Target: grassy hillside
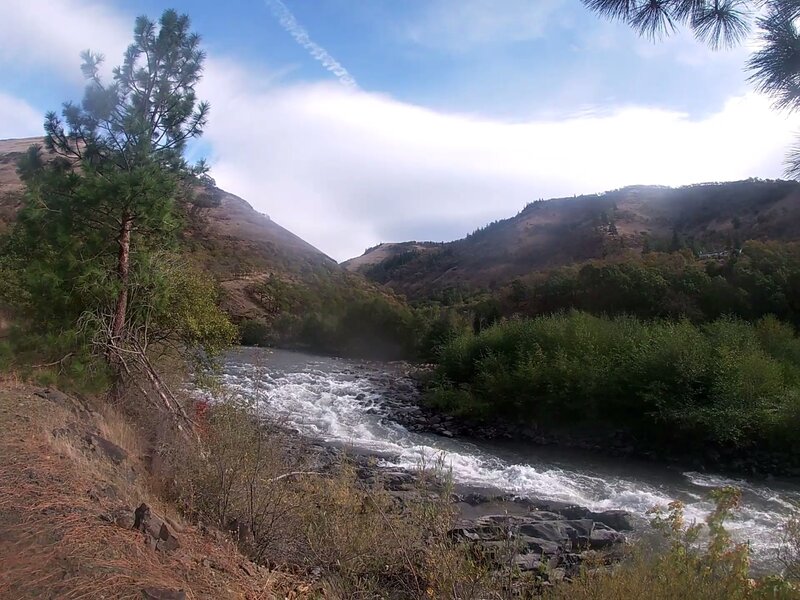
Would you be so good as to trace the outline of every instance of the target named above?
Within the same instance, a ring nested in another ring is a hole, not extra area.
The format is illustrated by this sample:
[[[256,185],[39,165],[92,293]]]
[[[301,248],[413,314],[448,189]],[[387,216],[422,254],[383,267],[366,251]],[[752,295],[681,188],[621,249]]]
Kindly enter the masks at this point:
[[[514,217],[493,223],[460,240],[443,244],[418,243],[384,244],[369,250],[363,256],[344,263],[348,269],[363,273],[374,281],[386,284],[413,299],[444,298],[454,290],[472,290],[500,286],[529,273],[589,260],[646,250],[669,250],[688,246],[699,254],[719,252],[738,245],[747,240],[800,240],[800,183],[784,181],[746,180],[738,182],[701,184],[674,189],[660,186],[633,186],[600,194],[533,202]]]

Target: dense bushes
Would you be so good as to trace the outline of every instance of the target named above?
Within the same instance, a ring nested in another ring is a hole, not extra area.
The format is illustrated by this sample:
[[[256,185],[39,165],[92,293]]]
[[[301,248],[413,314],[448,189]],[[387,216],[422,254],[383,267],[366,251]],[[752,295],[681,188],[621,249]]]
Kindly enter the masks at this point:
[[[800,342],[792,328],[768,316],[754,324],[726,318],[698,327],[687,320],[645,322],[632,317],[603,318],[574,312],[525,320],[506,320],[476,334],[463,334],[444,346],[440,354],[440,385],[432,395],[432,403],[446,410],[480,418],[501,417],[548,424],[609,423],[677,443],[703,446],[707,444],[743,447],[758,443],[780,447],[793,443],[800,420]]]

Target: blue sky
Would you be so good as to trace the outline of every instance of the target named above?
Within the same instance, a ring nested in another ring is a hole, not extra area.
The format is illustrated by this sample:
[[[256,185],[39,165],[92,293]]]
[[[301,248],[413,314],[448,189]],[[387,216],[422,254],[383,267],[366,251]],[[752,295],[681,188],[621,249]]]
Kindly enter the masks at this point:
[[[715,53],[684,39],[673,40],[660,47],[639,38],[623,25],[600,21],[577,0],[467,0],[287,0],[283,2],[316,43],[330,52],[356,79],[365,90],[386,93],[400,100],[449,111],[464,111],[515,119],[622,104],[645,104],[689,111],[692,115],[702,115],[719,108],[727,97],[747,91],[741,50]],[[220,52],[275,69],[286,69],[285,82],[316,81],[325,76],[321,68],[281,27],[264,0],[234,0],[227,2],[117,2],[113,3],[123,12],[156,15],[167,5],[192,15],[196,30],[202,32],[210,53]],[[692,53],[700,54],[694,62],[688,59]]]
[[[211,123],[202,144],[194,151],[209,156],[217,182],[337,259],[345,259],[378,242],[411,239],[454,240],[490,220],[510,216],[534,199],[594,192],[635,183],[679,184],[781,174],[783,151],[790,142],[797,120],[771,110],[767,100],[751,92],[744,69],[748,47],[713,53],[684,33],[657,44],[641,39],[623,25],[597,19],[577,0],[233,0],[226,1],[2,0],[0,16],[0,138],[38,135],[43,112],[81,95],[78,52],[86,46],[106,53],[110,66],[118,62],[138,13],[155,17],[168,6],[190,14],[210,56],[200,93],[212,103]]]

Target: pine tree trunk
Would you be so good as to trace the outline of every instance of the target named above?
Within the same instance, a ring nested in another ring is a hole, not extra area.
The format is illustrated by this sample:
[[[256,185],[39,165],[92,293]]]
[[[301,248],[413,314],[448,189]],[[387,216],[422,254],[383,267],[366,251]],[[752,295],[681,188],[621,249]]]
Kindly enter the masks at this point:
[[[114,373],[114,381],[111,386],[110,397],[112,401],[119,401],[123,394],[123,380],[125,373],[125,366],[118,350],[113,349],[122,346],[122,339],[125,334],[125,317],[128,310],[128,274],[130,269],[131,247],[131,231],[133,227],[133,216],[127,212],[122,215],[122,221],[117,239],[119,246],[119,253],[117,257],[117,276],[119,280],[119,294],[117,298],[117,304],[114,310],[114,318],[111,324],[111,338],[109,342],[108,361]]]
[[[117,240],[119,246],[117,272],[120,286],[113,318],[107,360],[114,374],[114,379],[109,394],[110,399],[114,402],[118,402],[123,397],[123,383],[124,373],[126,369],[123,360],[115,348],[121,346],[124,333],[128,299],[130,248],[131,235],[134,218],[130,213],[125,212],[123,215]]]
[[[117,239],[119,247],[117,271],[120,287],[115,310],[112,328],[112,337],[115,343],[119,343],[124,333],[128,299],[129,267],[131,234],[133,223],[133,216],[128,213],[124,213],[122,220],[119,235]]]

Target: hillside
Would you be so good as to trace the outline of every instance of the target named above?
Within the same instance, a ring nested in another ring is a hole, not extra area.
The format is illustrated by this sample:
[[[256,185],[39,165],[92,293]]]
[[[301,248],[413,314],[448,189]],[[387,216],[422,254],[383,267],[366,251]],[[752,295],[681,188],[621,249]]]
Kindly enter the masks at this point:
[[[240,552],[228,536],[215,528],[185,520],[178,506],[159,494],[158,476],[154,474],[151,443],[132,420],[97,399],[72,397],[52,388],[40,388],[0,378],[0,426],[9,434],[0,439],[0,563],[0,598],[49,598],[228,599],[289,597],[306,599],[309,586],[300,579],[257,565]],[[146,516],[139,521],[144,506]]]
[[[343,264],[349,270],[362,273],[375,282],[383,283],[413,299],[440,297],[452,288],[469,289],[493,287],[532,272],[633,250],[669,249],[671,245],[689,246],[701,254],[721,251],[751,239],[800,240],[800,183],[785,181],[747,180],[738,182],[701,184],[677,188],[657,186],[632,186],[600,194],[539,201],[530,204],[514,217],[493,223],[457,241],[441,244],[411,242],[376,246],[361,256]]]
[[[248,285],[273,273],[281,277],[296,278],[309,271],[335,272],[339,270],[334,261],[300,238],[274,222],[266,215],[258,212],[244,200],[217,187],[199,192],[199,201],[185,205],[186,228],[183,237],[194,259],[202,268],[215,274],[228,292],[226,303],[236,317],[256,316],[260,310],[248,298],[244,290]],[[13,140],[0,140],[0,233],[8,227],[21,205],[23,187],[16,172],[17,161],[31,145],[44,142],[39,137]]]
[[[385,302],[396,308],[402,305],[389,292],[342,268],[331,258],[255,209],[245,200],[216,187],[197,189],[192,199],[181,204],[185,226],[180,236],[184,253],[202,270],[212,274],[222,287],[222,306],[236,322],[255,320],[268,325],[283,317],[283,335],[288,338],[299,335],[299,319],[314,311],[321,320],[338,320],[343,306],[353,300]],[[30,146],[42,142],[41,137],[0,141],[0,234],[9,228],[22,204],[23,186],[16,172],[17,162]],[[4,317],[0,312],[0,327]]]

